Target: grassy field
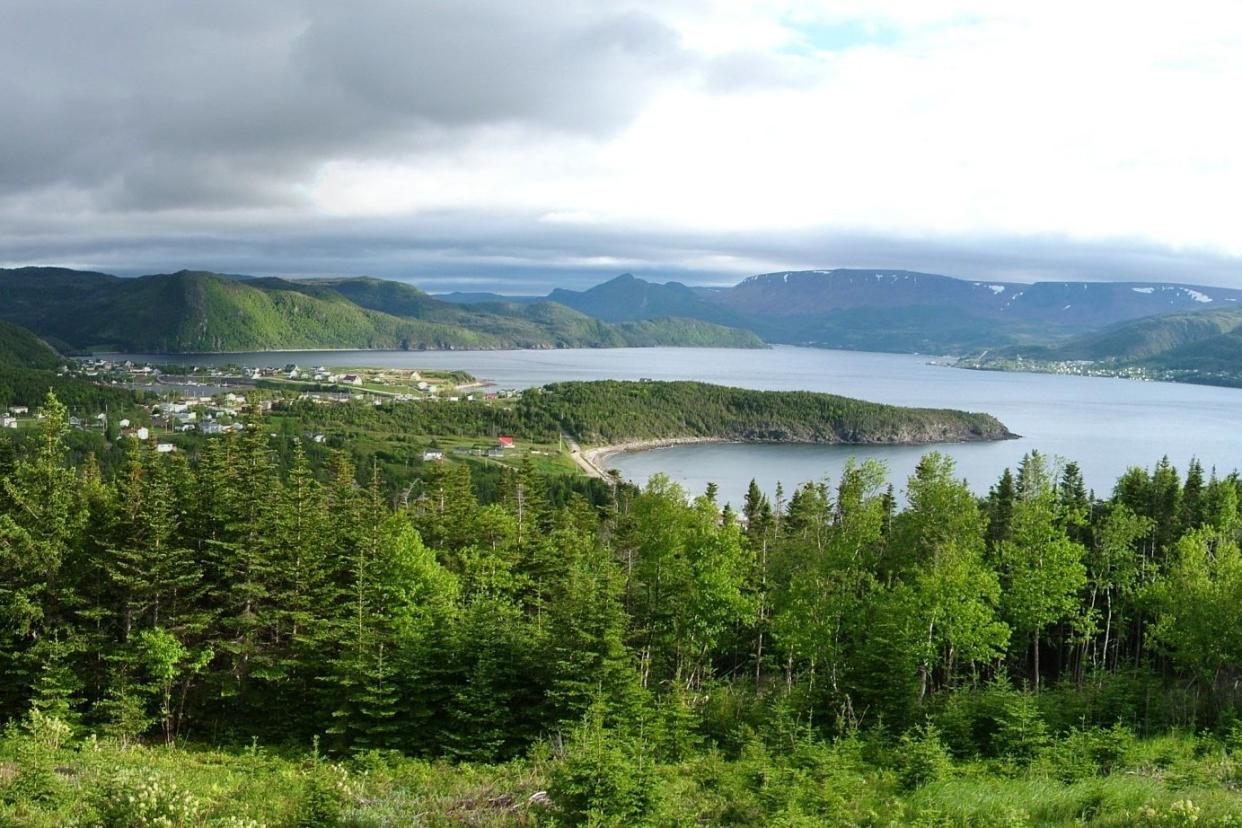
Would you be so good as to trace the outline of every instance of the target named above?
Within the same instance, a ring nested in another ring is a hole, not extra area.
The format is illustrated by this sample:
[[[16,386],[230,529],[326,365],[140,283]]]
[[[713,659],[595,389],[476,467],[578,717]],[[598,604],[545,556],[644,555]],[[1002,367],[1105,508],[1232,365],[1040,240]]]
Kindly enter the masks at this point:
[[[1134,742],[1113,768],[1084,765],[1079,757],[1052,754],[1021,769],[1002,762],[943,764],[923,782],[912,777],[929,772],[924,752],[849,740],[834,744],[798,743],[783,750],[753,742],[732,758],[710,751],[685,761],[622,765],[601,761],[612,755],[575,740],[538,747],[529,759],[502,765],[449,764],[371,752],[341,760],[325,758],[313,749],[297,755],[256,745],[234,751],[123,745],[90,737],[68,745],[45,728],[19,732],[12,728],[0,744],[0,824],[18,826],[449,826],[549,825],[1006,826],[1229,826],[1242,824],[1242,758],[1221,744],[1186,733]],[[609,803],[642,801],[641,812],[622,818]]]

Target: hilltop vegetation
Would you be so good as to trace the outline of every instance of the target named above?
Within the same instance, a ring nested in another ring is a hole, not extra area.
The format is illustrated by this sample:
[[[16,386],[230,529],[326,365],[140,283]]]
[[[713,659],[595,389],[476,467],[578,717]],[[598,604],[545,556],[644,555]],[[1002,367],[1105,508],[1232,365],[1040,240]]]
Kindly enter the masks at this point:
[[[321,282],[298,282],[275,279],[246,279],[191,271],[129,279],[54,269],[31,268],[0,272],[0,316],[74,349],[180,352],[238,351],[313,348],[464,349],[515,347],[611,347],[658,344],[706,344],[730,347],[759,347],[763,343],[751,333],[705,323],[663,319],[626,327],[614,326],[549,303],[532,306],[503,305],[468,307],[442,302],[406,285],[371,279],[325,280]]]

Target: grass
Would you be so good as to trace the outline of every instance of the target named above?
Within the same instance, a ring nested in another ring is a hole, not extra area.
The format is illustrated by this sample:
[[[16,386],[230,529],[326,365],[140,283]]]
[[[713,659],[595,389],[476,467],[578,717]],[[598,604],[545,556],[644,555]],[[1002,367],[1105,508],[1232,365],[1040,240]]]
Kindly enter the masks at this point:
[[[559,824],[554,800],[558,770],[565,761],[541,745],[529,759],[498,765],[456,764],[371,752],[331,761],[314,750],[303,753],[273,752],[259,745],[232,751],[196,747],[130,746],[89,738],[70,746],[50,746],[11,728],[0,744],[0,825],[41,827],[78,825],[257,826],[526,826]],[[734,759],[703,752],[683,762],[657,764],[651,778],[653,806],[642,825],[1099,826],[1242,826],[1242,797],[1237,788],[1242,761],[1209,740],[1183,734],[1136,741],[1124,765],[1110,774],[1065,781],[1057,776],[1065,769],[1038,760],[1026,769],[997,760],[958,763],[946,776],[914,789],[903,789],[894,770],[862,761],[859,744],[805,746],[789,751],[746,750]]]

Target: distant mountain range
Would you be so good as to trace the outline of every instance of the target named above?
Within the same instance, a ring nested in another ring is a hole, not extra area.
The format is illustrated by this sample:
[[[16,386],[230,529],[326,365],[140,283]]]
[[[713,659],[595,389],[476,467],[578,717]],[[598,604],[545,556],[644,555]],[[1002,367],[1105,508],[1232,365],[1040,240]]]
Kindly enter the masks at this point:
[[[439,300],[403,283],[366,278],[299,280],[241,277],[189,271],[132,278],[69,269],[32,267],[0,271],[0,318],[24,327],[65,351],[104,350],[171,352],[239,351],[308,348],[384,348],[439,349],[676,346],[761,347],[763,343],[754,333],[693,319],[644,319],[612,324],[548,301],[526,304],[499,302],[464,306]]]
[[[885,351],[957,354],[1012,345],[1049,345],[1120,322],[1154,315],[1232,306],[1242,300],[1242,290],[1174,284],[1095,282],[1039,282],[1032,284],[964,280],[941,275],[898,270],[839,269],[772,273],[749,277],[733,287],[711,289],[691,288],[676,281],[658,285],[626,274],[585,291],[555,290],[546,298],[602,320],[638,320],[666,316],[691,318],[752,330],[770,342]]]
[[[169,352],[262,350],[288,348],[394,348],[431,349],[674,346],[759,347],[763,342],[886,351],[967,355],[985,351],[1008,358],[1137,360],[1181,365],[1230,359],[1242,308],[1242,290],[1167,283],[1057,282],[1018,283],[964,280],[936,274],[880,269],[844,269],[769,273],[748,278],[729,288],[695,288],[677,282],[655,283],[625,274],[584,291],[558,289],[543,297],[472,293],[433,296],[406,283],[365,277],[314,279],[261,278],[190,271],[131,278],[86,271],[34,267],[0,271],[0,318],[29,329],[62,351],[113,350]]]

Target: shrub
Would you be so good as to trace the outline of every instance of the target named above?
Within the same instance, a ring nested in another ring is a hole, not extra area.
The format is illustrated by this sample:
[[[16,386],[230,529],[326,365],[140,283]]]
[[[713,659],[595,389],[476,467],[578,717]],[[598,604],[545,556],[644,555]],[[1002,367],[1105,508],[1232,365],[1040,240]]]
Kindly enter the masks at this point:
[[[338,765],[330,765],[315,761],[305,775],[305,782],[299,803],[295,825],[299,828],[333,828],[342,824],[345,807],[351,793],[348,774],[344,768]]]
[[[938,729],[929,722],[906,733],[901,737],[895,756],[896,769],[903,787],[911,789],[948,777],[952,771],[952,762],[948,751],[941,739]]]
[[[170,781],[149,773],[126,772],[116,775],[105,784],[98,805],[101,828],[175,828],[198,825],[202,808],[196,798]]]
[[[637,746],[605,727],[601,708],[597,705],[591,709],[567,745],[564,758],[551,769],[548,793],[562,822],[569,825],[596,824],[603,817],[622,824],[632,824],[639,821],[653,809],[656,783],[650,762]]]
[[[1122,766],[1134,743],[1134,737],[1130,730],[1121,724],[1117,724],[1108,729],[1095,727],[1074,731],[1056,743],[1048,752],[1054,774],[1063,781],[1071,782],[1099,775],[1107,775]]]

